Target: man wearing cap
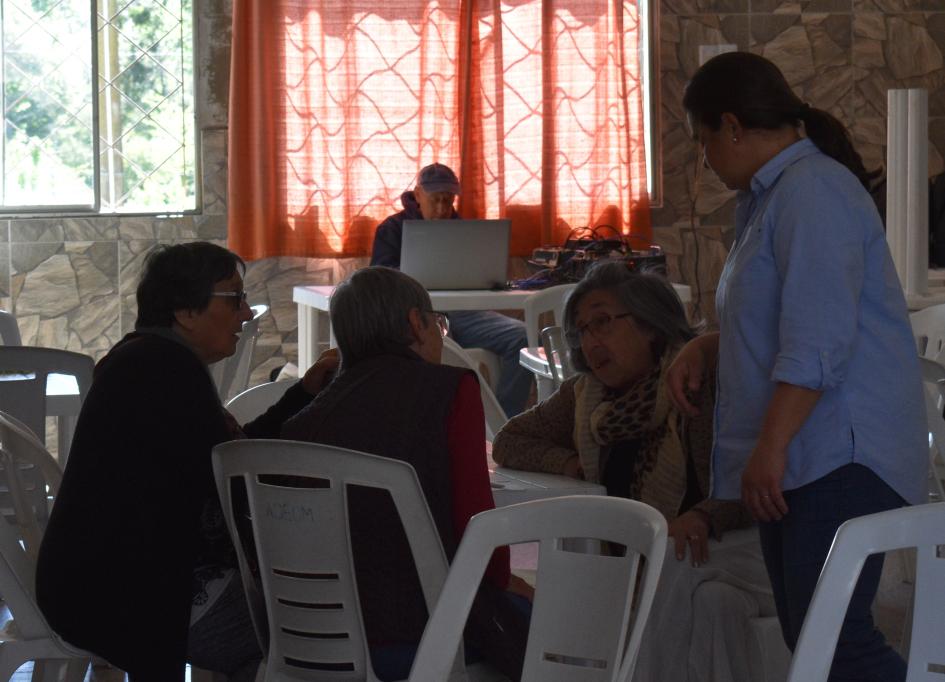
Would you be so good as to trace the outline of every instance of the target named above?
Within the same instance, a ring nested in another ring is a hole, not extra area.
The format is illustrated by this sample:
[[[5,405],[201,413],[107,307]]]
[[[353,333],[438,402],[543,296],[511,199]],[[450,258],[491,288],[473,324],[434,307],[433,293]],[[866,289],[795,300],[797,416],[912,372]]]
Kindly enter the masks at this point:
[[[531,389],[533,375],[519,364],[519,350],[528,345],[524,323],[493,311],[453,311],[448,314],[451,337],[464,348],[485,348],[501,358],[501,371],[496,396],[507,416],[511,417],[523,410]],[[404,220],[456,219],[460,217],[453,206],[460,184],[454,172],[444,164],[434,163],[421,169],[414,190],[404,192],[401,196],[403,210],[386,218],[377,228],[373,245],[371,264],[399,268],[403,226]]]

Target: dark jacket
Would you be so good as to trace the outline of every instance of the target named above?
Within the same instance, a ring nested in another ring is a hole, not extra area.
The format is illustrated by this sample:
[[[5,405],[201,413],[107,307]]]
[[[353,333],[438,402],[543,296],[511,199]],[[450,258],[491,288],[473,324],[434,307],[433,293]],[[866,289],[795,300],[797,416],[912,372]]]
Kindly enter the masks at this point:
[[[406,191],[401,196],[401,200],[404,210],[387,217],[378,227],[375,233],[370,264],[396,268],[400,268],[400,261],[403,227],[404,220],[422,220],[423,216],[413,191]],[[460,217],[454,208],[451,218],[456,219]]]
[[[92,652],[144,680],[183,680],[196,558],[201,549],[200,514],[208,504],[218,503],[211,466],[211,448],[232,436],[209,372],[191,349],[182,343],[156,334],[131,333],[118,343],[96,367],[93,383],[81,410],[64,478],[39,552],[36,581],[37,601],[49,623],[66,641]],[[312,399],[298,384],[276,405],[244,429],[249,437],[276,437],[284,420]]]

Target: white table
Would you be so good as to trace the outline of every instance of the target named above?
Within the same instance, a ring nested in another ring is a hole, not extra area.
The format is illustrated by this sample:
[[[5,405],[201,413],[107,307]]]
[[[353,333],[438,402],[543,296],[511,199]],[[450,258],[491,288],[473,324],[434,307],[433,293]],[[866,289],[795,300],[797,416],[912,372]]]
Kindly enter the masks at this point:
[[[320,326],[319,314],[328,312],[330,296],[335,287],[331,285],[297,286],[293,288],[293,301],[298,305],[298,337],[299,369],[300,375],[317,360]],[[433,290],[429,292],[433,308],[439,311],[480,310],[523,310],[525,300],[534,292],[526,290],[483,290],[443,291]],[[330,322],[326,320],[329,332],[329,343],[331,343]]]
[[[46,415],[57,418],[57,431],[58,459],[61,465],[65,465],[77,419],[81,406],[80,392],[75,376],[55,373],[51,373],[47,376],[46,387]],[[0,377],[0,381],[12,381],[35,380],[35,375],[6,374]],[[45,433],[35,434],[41,441],[45,441]]]
[[[499,467],[490,471],[490,482],[496,508],[528,501],[573,495],[606,495],[606,488],[601,485],[566,476],[546,473],[532,472]],[[598,540],[587,538],[565,538],[563,546],[572,552],[600,554],[600,544]],[[514,553],[518,551],[523,554],[512,562],[518,562],[523,558],[534,554],[534,549],[517,545],[510,548]]]
[[[505,506],[527,501],[570,495],[606,495],[606,490],[604,486],[571,477],[553,474],[523,471],[499,467],[489,473],[494,500],[497,507]]]
[[[320,314],[328,312],[330,296],[335,287],[331,285],[305,285],[293,287],[293,301],[297,304],[298,316],[298,348],[299,360],[298,364],[300,375],[317,360],[320,328]],[[522,310],[526,299],[535,292],[531,290],[482,290],[444,291],[434,290],[429,292],[433,308],[439,311],[480,310]],[[672,284],[684,304],[691,299],[690,288],[686,285]],[[330,321],[328,338],[331,345]]]

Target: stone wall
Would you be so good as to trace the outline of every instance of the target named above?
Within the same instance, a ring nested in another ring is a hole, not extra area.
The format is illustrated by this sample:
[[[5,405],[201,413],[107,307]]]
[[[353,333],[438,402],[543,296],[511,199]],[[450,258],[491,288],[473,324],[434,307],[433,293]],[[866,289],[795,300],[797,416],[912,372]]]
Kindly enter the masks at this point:
[[[699,46],[729,45],[759,53],[778,64],[797,93],[811,105],[831,112],[848,126],[869,169],[884,164],[887,88],[924,87],[929,90],[930,138],[930,174],[942,173],[945,150],[945,4],[940,0],[665,0],[661,4],[660,62],[662,123],[663,203],[654,213],[655,238],[667,251],[674,276],[702,291],[702,311],[709,321],[714,322],[714,291],[732,236],[734,193],[725,189],[711,171],[704,171],[697,186],[692,179],[697,160],[695,143],[688,136],[681,100],[685,83],[699,65]]]
[[[698,65],[699,45],[732,44],[764,54],[780,64],[797,90],[813,105],[829,109],[852,128],[860,149],[870,164],[881,164],[885,137],[885,88],[921,85],[930,89],[931,167],[940,173],[945,152],[945,8],[940,0],[662,0],[660,33],[660,93],[662,110],[663,204],[653,213],[657,241],[666,248],[673,273],[679,280],[702,286],[704,314],[713,320],[713,292],[730,239],[733,198],[707,171],[703,177],[695,207],[695,231],[689,228],[690,207],[695,193],[690,176],[696,160],[694,143],[688,138],[679,102],[684,84]],[[134,325],[134,290],[143,252],[156,243],[206,238],[226,244],[226,138],[231,4],[229,0],[199,1],[196,20],[198,65],[197,108],[202,167],[200,214],[180,217],[24,218],[0,221],[0,307],[14,310],[22,327],[24,342],[84,351],[97,358]],[[290,290],[297,283],[334,283],[367,259],[326,260],[283,258],[250,263],[246,278],[251,303],[268,303],[272,313],[262,321],[254,381],[262,380],[272,368],[296,359],[296,313]]]

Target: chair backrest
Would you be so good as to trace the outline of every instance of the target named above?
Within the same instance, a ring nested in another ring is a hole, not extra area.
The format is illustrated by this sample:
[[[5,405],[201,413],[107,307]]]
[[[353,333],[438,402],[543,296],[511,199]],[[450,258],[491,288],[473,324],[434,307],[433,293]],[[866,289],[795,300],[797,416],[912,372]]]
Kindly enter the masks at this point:
[[[50,374],[74,375],[79,391],[78,400],[80,405],[85,398],[91,385],[95,361],[87,355],[59,349],[24,346],[0,346],[0,409],[14,416],[26,425],[45,444],[45,421],[47,414],[47,379]]]
[[[226,402],[247,388],[252,368],[252,360],[259,332],[260,319],[268,313],[269,307],[261,304],[251,306],[253,313],[253,318],[244,323],[234,354],[210,366],[210,372],[217,386],[221,401]]]
[[[543,313],[552,312],[554,316],[554,325],[563,327],[564,319],[564,310],[568,297],[577,284],[573,283],[559,285],[540,290],[527,297],[523,305],[528,347],[536,347],[540,345],[540,331],[545,325],[541,324],[540,317]]]
[[[0,310],[0,344],[5,345],[21,345],[21,338],[17,321],[14,315],[6,311]]]
[[[919,355],[930,359],[937,360],[943,355],[943,347],[945,347],[945,304],[940,304],[917,311],[910,314],[910,320]]]
[[[35,595],[36,556],[45,526],[38,517],[38,510],[29,502],[30,493],[24,486],[24,471],[41,472],[45,485],[40,484],[44,499],[42,506],[45,511],[46,485],[52,498],[58,491],[62,476],[58,464],[26,427],[9,415],[0,412],[0,479],[13,502],[10,513],[4,508],[5,520],[0,520],[0,593],[13,618],[4,625],[4,634],[15,633],[15,637],[3,637],[3,654],[0,658],[0,679],[6,679],[24,662],[31,660],[60,660],[75,658],[85,660],[85,666],[74,671],[84,678],[89,654],[74,648],[61,640],[49,626],[37,605]],[[76,679],[67,673],[66,679]]]
[[[494,548],[526,542],[540,542],[536,590],[522,678],[523,682],[629,682],[662,566],[668,526],[660,513],[642,502],[603,496],[572,496],[532,501],[483,512],[471,518],[460,544],[442,594],[428,622],[409,681],[445,680],[475,595]],[[605,540],[627,548],[623,556],[569,552],[562,541],[573,538]],[[638,576],[641,558],[645,558],[642,576]]]
[[[821,682],[827,680],[840,630],[852,592],[866,559],[872,554],[916,546],[916,581],[907,682],[940,682],[945,664],[945,630],[942,626],[945,612],[945,557],[942,547],[945,543],[945,502],[901,508],[848,520],[838,529],[807,612],[790,668],[788,682]]]
[[[297,382],[291,381],[278,381],[264,383],[248,388],[229,400],[224,406],[240,425],[246,424],[262,414],[270,407],[280,400],[288,389]]]
[[[17,524],[25,550],[31,560],[35,561],[52,502],[59,490],[63,475],[58,464],[32,432],[21,422],[10,415],[0,412],[0,513],[6,520]]]
[[[240,567],[256,631],[268,654],[266,680],[361,680],[374,682],[356,588],[347,515],[348,486],[355,485],[387,490],[393,499],[413,554],[428,611],[432,611],[446,578],[447,561],[414,469],[406,463],[341,448],[284,440],[246,440],[223,443],[213,449],[213,470],[227,523],[238,551]],[[260,597],[248,565],[257,565],[263,592]],[[245,496],[248,506],[248,522],[246,512],[234,504]]]
[[[508,419],[491,388],[479,371],[477,363],[470,358],[463,348],[454,341],[448,337],[444,339],[441,361],[446,365],[467,368],[475,371],[480,385],[480,391],[485,417],[487,437],[491,441]]]
[[[562,383],[576,373],[570,362],[570,358],[562,326],[552,326],[542,329],[540,336],[540,342],[548,361],[552,382],[556,390]]]
[[[930,497],[932,501],[945,501],[945,415],[945,367],[938,362],[920,356],[919,360],[922,372],[929,437],[930,481]]]

